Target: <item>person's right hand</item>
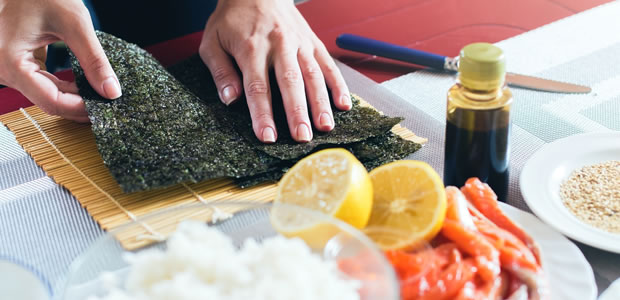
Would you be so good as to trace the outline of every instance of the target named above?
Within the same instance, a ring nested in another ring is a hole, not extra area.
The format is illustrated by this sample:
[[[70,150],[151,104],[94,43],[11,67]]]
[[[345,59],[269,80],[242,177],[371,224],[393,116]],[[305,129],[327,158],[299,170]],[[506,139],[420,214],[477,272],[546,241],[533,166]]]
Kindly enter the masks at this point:
[[[79,122],[88,122],[84,104],[75,83],[64,81],[45,71],[45,60],[47,45],[60,40],[64,41],[77,57],[91,86],[102,96],[109,99],[121,97],[121,88],[117,78],[96,36],[88,10],[80,0],[0,0],[0,83],[18,90],[33,103],[49,114],[56,115]]]

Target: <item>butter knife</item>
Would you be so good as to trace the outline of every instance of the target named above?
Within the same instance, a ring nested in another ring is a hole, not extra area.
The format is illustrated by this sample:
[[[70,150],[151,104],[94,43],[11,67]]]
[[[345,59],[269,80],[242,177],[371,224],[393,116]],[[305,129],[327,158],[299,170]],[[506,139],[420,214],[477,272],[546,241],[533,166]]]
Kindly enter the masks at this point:
[[[342,34],[337,38],[336,43],[339,47],[344,49],[378,56],[397,60],[442,70],[457,72],[458,68],[458,57],[453,58],[404,47],[364,37],[351,34]],[[506,83],[511,86],[529,89],[559,93],[588,93],[592,91],[590,87],[525,75],[506,72]]]

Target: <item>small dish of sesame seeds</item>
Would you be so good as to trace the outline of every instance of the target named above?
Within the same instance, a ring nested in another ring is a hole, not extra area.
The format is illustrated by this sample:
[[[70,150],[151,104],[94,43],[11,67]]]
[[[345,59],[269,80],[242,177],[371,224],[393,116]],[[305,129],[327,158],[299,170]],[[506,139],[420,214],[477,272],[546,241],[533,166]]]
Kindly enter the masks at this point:
[[[545,145],[529,158],[520,174],[520,186],[523,197],[531,210],[543,221],[570,238],[600,249],[620,253],[620,131],[587,133],[570,136]]]

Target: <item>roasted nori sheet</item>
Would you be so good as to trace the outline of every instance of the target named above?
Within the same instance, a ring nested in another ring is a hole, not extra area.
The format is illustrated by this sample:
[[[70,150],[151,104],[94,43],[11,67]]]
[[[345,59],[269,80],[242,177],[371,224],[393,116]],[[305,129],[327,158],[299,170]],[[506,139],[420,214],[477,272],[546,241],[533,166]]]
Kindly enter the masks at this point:
[[[87,81],[77,59],[72,54],[72,66],[81,95],[84,99],[99,150],[105,164],[125,192],[130,192],[168,186],[182,182],[196,182],[211,178],[248,176],[269,170],[280,161],[250,146],[230,123],[220,122],[214,109],[199,99],[171,75],[148,53],[139,47],[102,32],[97,34],[123,89],[123,96],[115,100],[104,99],[93,90]]]
[[[383,164],[396,160],[403,159],[409,155],[420,149],[422,145],[409,140],[406,140],[397,135],[392,132],[389,132],[383,135],[367,139],[367,140],[355,143],[345,146],[345,148],[352,152],[364,165],[369,171]]]
[[[405,158],[410,154],[420,149],[422,145],[402,138],[391,132],[362,141],[342,146],[354,154],[362,163],[366,168],[369,171],[379,166],[389,162]],[[278,181],[294,163],[296,161],[283,161],[281,169],[269,171],[246,177],[239,178],[234,181],[243,188],[250,187],[268,181]],[[321,150],[317,148],[315,151]]]
[[[123,96],[116,100],[103,99],[90,87],[76,58],[72,55],[72,66],[81,95],[84,99],[98,146],[104,162],[124,191],[129,192],[165,187],[182,182],[194,182],[217,177],[234,177],[243,186],[250,186],[266,181],[279,179],[295,162],[307,154],[324,148],[341,146],[351,151],[370,169],[389,161],[402,158],[419,149],[420,145],[400,138],[388,130],[403,119],[384,116],[372,109],[360,106],[356,99],[352,110],[344,112],[333,108],[336,126],[332,132],[326,133],[315,131],[313,142],[301,144],[294,142],[290,136],[277,86],[272,86],[274,113],[279,134],[277,143],[270,145],[262,144],[254,135],[248,110],[244,99],[229,107],[221,103],[209,71],[197,55],[165,70],[150,54],[136,46],[104,33],[96,32],[123,88]]]
[[[334,117],[335,128],[327,133],[319,131],[313,127],[313,139],[307,143],[299,143],[293,140],[290,134],[279,89],[276,84],[276,80],[271,80],[272,105],[278,136],[277,142],[272,144],[264,144],[257,139],[253,131],[248,107],[243,97],[229,108],[227,116],[241,134],[255,147],[274,157],[285,160],[295,159],[311,152],[322,145],[337,145],[348,144],[364,140],[368,138],[384,134],[403,119],[401,118],[389,117],[381,114],[372,108],[360,106],[356,99],[352,98],[353,106],[350,111],[341,111],[332,106]],[[206,101],[219,101],[218,94],[211,75],[208,69],[197,54],[183,62],[168,69],[173,75],[200,98]]]

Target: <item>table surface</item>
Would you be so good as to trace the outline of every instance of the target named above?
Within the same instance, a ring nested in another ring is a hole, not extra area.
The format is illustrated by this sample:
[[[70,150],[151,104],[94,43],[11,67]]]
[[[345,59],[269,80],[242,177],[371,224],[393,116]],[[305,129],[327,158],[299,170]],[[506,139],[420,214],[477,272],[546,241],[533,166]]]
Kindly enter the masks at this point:
[[[379,83],[419,69],[417,66],[339,49],[335,43],[336,37],[343,33],[353,33],[447,56],[456,56],[462,47],[473,42],[487,42],[494,43],[536,28],[540,26],[610,1],[611,0],[503,0],[499,1],[479,0],[382,0],[379,5],[374,0],[310,0],[297,6],[317,35],[325,44],[327,48],[334,57]],[[179,61],[197,52],[202,33],[195,33],[145,48],[166,65]],[[0,88],[0,114],[33,105],[16,90]],[[72,79],[71,72],[61,72],[58,76],[62,79]]]
[[[311,0],[298,6],[316,33],[324,42],[332,55],[349,66],[378,82],[390,80],[382,85],[398,94],[399,84],[413,80],[403,74],[418,70],[415,66],[338,49],[335,44],[335,38],[342,33],[354,33],[444,55],[456,55],[462,46],[475,41],[497,42],[529,31],[543,25],[609,1],[603,0],[515,0],[495,1],[473,0],[466,1],[452,0],[383,0],[380,6],[374,5],[377,1],[365,0],[365,5],[360,5],[361,1],[345,0],[336,1],[322,0]],[[200,40],[200,33],[196,33],[146,48],[165,65],[169,65],[196,53]],[[0,114],[31,105],[20,93],[8,88],[0,89]],[[618,255],[608,253],[583,245],[578,245],[596,269],[601,268],[606,260],[618,260]],[[609,284],[610,278],[596,273],[599,288],[604,288]],[[421,127],[415,132],[421,135],[437,131],[431,128]],[[72,79],[70,72],[62,72],[57,75],[64,79]],[[440,147],[439,143],[434,143],[429,147]],[[430,118],[427,124],[441,124],[431,122]],[[64,204],[73,207],[73,203]],[[405,100],[407,95],[401,95]],[[381,90],[377,95],[386,91]]]

